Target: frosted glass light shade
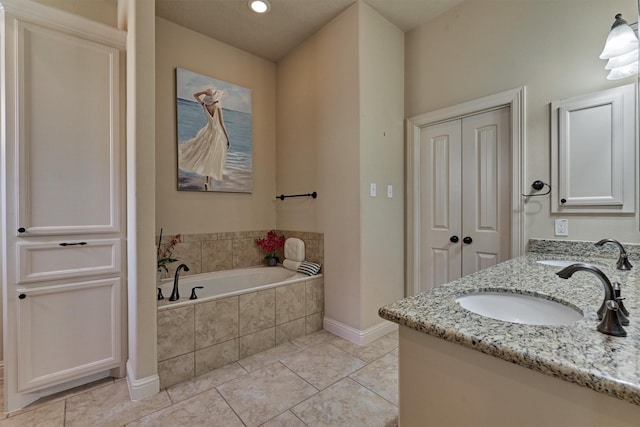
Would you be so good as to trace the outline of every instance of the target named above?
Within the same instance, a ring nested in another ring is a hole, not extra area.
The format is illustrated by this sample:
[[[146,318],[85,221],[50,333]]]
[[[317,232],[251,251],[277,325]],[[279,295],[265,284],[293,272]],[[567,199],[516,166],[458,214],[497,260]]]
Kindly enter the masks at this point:
[[[638,49],[635,49],[629,53],[611,58],[608,61],[605,67],[606,70],[614,70],[612,69],[623,67],[638,61],[639,56],[638,53]]]
[[[608,36],[603,50],[600,56],[601,59],[609,59],[629,53],[638,47],[638,39],[633,30],[622,17],[618,14],[611,31]]]
[[[615,80],[624,78],[632,76],[638,74],[638,60],[633,63],[622,67],[612,69],[606,78],[609,80]]]

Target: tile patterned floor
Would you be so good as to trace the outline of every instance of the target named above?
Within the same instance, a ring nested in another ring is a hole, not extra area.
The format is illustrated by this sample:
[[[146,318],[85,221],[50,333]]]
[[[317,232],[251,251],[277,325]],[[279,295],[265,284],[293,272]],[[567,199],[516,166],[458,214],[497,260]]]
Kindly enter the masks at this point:
[[[130,402],[126,381],[109,379],[46,398],[8,417],[0,418],[0,427],[37,427],[168,426],[190,427],[195,426],[272,426],[315,426],[384,427],[397,425],[398,407],[398,332],[389,334],[365,346],[357,346],[326,331],[319,331],[280,346],[249,357],[188,381],[172,386],[149,398],[138,402]]]

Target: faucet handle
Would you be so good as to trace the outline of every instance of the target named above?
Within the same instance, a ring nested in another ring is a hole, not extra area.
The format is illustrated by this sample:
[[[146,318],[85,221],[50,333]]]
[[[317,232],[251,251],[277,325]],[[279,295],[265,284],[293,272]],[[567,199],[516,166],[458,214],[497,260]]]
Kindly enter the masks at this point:
[[[619,317],[619,306],[617,302],[613,300],[607,300],[605,306],[606,306],[606,310],[602,320],[596,329],[600,332],[611,336],[624,337],[628,335],[622,326]]]
[[[629,316],[629,312],[626,308],[623,303],[623,300],[626,298],[621,297],[621,284],[617,282],[613,282],[614,295],[615,301],[618,303],[620,312],[625,316]]]
[[[626,252],[620,254],[616,264],[618,270],[631,270],[633,266],[632,265],[629,261],[628,259],[628,255]]]
[[[191,292],[190,299],[193,300],[198,298],[196,294],[196,289],[203,289],[203,286],[195,286],[197,287],[193,287]]]

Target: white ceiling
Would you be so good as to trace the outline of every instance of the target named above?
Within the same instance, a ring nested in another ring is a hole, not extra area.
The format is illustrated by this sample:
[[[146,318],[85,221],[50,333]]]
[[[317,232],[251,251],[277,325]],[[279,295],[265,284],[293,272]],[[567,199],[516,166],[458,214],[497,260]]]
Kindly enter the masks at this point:
[[[156,0],[156,15],[167,20],[271,61],[277,61],[355,2],[357,0],[269,0],[272,9],[266,14],[262,15],[251,12],[248,7],[248,0]],[[363,0],[403,31],[408,31],[431,19],[464,0]]]

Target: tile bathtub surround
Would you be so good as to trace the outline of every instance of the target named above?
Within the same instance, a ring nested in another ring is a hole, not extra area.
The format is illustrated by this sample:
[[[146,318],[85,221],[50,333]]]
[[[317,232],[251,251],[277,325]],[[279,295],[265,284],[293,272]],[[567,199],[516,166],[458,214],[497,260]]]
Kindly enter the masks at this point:
[[[167,265],[169,272],[162,272],[162,278],[174,277],[175,270],[179,264],[183,263],[189,265],[190,271],[180,273],[187,275],[264,265],[264,252],[255,244],[255,240],[264,237],[269,230],[251,231],[190,234],[181,234],[180,242],[176,246],[172,256],[180,261]],[[322,264],[324,263],[324,237],[323,233],[277,230],[278,234],[283,235],[287,238],[292,237],[299,238],[304,241],[307,260]],[[174,234],[166,234],[163,238],[163,248],[168,245]],[[282,248],[277,254],[282,262],[284,257]],[[156,242],[160,237],[156,235]]]
[[[540,264],[535,261],[545,259],[565,259],[570,256],[579,257],[588,262],[603,264],[603,258],[593,258],[571,252],[556,254],[531,252],[524,256],[507,261],[434,289],[383,307],[378,311],[381,317],[418,331],[465,346],[519,365],[626,401],[640,406],[640,366],[637,362],[640,351],[640,324],[636,321],[625,327],[628,335],[622,339],[599,333],[596,329],[598,322],[596,313],[603,299],[603,287],[598,278],[591,274],[581,274],[567,280],[561,279],[555,274],[560,268]],[[511,323],[492,319],[465,310],[455,302],[457,295],[479,289],[504,289],[519,293],[528,292],[545,297],[567,302],[577,307],[585,317],[571,324],[551,327]],[[610,279],[621,283],[627,309],[632,313],[640,313],[640,270],[622,271],[616,270],[615,263],[604,263],[602,270]]]
[[[162,309],[158,313],[158,370],[162,388],[193,378],[234,362],[322,329],[324,304],[323,276],[314,277],[299,282],[269,289],[211,301],[198,302],[183,307]]]

